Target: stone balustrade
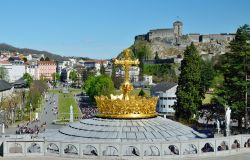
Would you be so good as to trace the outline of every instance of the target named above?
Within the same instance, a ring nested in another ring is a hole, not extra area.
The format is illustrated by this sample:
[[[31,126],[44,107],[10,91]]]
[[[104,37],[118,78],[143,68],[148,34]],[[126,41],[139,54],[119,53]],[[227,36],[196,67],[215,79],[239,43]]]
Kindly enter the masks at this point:
[[[212,138],[174,142],[167,141],[158,143],[142,142],[114,142],[112,143],[104,141],[100,143],[90,142],[79,143],[67,141],[47,141],[43,139],[27,139],[5,138],[1,140],[3,144],[3,155],[6,156],[51,156],[55,156],[75,158],[96,159],[100,158],[111,159],[153,159],[177,159],[183,157],[197,157],[210,156],[227,155],[250,151],[250,135],[237,135],[235,136],[224,137],[216,138]]]

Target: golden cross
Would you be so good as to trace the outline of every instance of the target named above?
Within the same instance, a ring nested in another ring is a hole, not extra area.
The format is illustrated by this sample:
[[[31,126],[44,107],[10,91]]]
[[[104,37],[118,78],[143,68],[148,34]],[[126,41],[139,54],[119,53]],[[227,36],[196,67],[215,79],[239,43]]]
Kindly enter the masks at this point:
[[[125,49],[124,52],[124,58],[121,60],[119,60],[115,59],[114,64],[118,65],[119,64],[123,66],[124,68],[125,73],[124,76],[124,81],[122,85],[121,84],[121,89],[123,93],[123,99],[125,100],[129,100],[129,93],[133,90],[133,86],[130,84],[129,79],[129,70],[130,66],[134,64],[137,65],[139,64],[139,60],[137,58],[135,61],[131,60],[130,53],[129,55],[130,50],[129,49]]]
[[[124,58],[121,60],[117,60],[116,58],[114,64],[118,65],[119,64],[123,66],[124,68],[125,73],[124,76],[124,82],[129,82],[129,70],[130,66],[134,64],[134,65],[138,65],[139,64],[139,60],[137,59],[135,60],[131,60],[131,57],[129,51],[130,53],[130,49],[125,49],[124,52]]]

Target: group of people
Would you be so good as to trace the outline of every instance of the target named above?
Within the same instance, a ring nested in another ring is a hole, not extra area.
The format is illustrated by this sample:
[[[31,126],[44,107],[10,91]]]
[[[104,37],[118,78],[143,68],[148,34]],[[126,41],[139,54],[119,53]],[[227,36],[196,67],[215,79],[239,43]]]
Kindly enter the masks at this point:
[[[29,122],[25,124],[20,125],[22,124],[17,125],[17,127],[16,134],[38,134],[40,132],[45,131],[46,123],[47,122],[45,122],[40,125],[39,124],[39,120],[36,120]]]
[[[97,108],[91,108],[93,107],[89,108],[82,108],[83,117],[81,118],[85,119],[88,118],[92,118],[94,115],[95,117],[95,115],[97,112]]]

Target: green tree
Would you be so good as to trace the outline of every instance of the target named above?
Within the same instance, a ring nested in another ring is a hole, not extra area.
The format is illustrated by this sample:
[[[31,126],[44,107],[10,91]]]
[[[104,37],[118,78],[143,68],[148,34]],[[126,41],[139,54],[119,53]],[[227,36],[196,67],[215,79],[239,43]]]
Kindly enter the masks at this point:
[[[40,61],[44,61],[44,58],[42,57],[41,56]]]
[[[2,67],[1,65],[0,68],[0,79],[3,80],[8,81],[9,77],[8,74],[8,70],[7,72],[6,68]]]
[[[213,65],[211,61],[206,61],[202,60],[201,67],[201,94],[203,98],[205,98],[205,94],[211,86],[214,78],[215,76],[215,71],[213,67]]]
[[[53,85],[56,86],[57,83],[59,79],[60,81],[60,74],[56,72],[52,74]]]
[[[78,79],[78,75],[76,71],[74,70],[70,72],[69,77],[70,80],[74,82],[72,83],[76,83],[76,82]]]
[[[178,81],[178,85],[176,94],[177,98],[177,102],[175,106],[175,115],[177,119],[187,120],[187,121],[191,119],[194,114],[197,114],[197,110],[198,108],[202,103],[202,98],[200,90],[201,84],[201,58],[196,48],[193,43],[189,46],[188,45],[186,49],[184,52],[184,58],[181,63],[181,67],[180,69],[181,73]]]
[[[84,89],[89,96],[91,101],[94,102],[95,102],[94,96],[99,96],[101,95],[110,96],[111,93],[114,93],[114,85],[111,78],[109,76],[105,75],[101,75],[96,77],[92,76],[87,79],[84,85]]]
[[[156,61],[160,59],[159,56],[158,51],[157,53],[156,51],[154,60]]]
[[[51,58],[47,57],[46,56],[45,61],[50,61],[50,59]]]
[[[249,82],[246,81],[246,74],[250,67],[250,43],[249,45],[250,37],[250,28],[248,25],[244,25],[237,29],[235,39],[230,42],[230,52],[226,53],[225,56],[224,62],[222,67],[224,76],[224,98],[226,102],[230,107],[232,110],[232,118],[233,118],[237,119],[240,123],[238,124],[241,125],[241,120],[243,116],[244,118],[246,105],[245,99],[246,101],[246,96],[247,86],[249,86]]]
[[[144,67],[144,60],[147,60],[152,58],[152,53],[149,43],[147,41],[139,40],[135,42],[131,47],[132,50],[134,54],[134,57],[138,58],[140,62],[139,66],[140,70],[139,75],[139,81],[143,81],[144,70],[143,65]]]
[[[31,84],[33,80],[32,76],[28,73],[24,73],[23,78],[26,83],[26,86],[29,87],[30,87]]]
[[[26,62],[27,62],[27,58],[25,57],[23,57],[23,61]]]
[[[96,75],[96,71],[95,68],[84,68],[82,72],[82,80],[85,81],[86,81],[88,77]]]
[[[100,74],[104,75],[105,73],[105,68],[103,64],[104,63],[101,63],[100,70]]]
[[[143,89],[141,89],[138,95],[139,96],[143,96],[141,97],[146,96],[146,94]]]
[[[117,89],[119,89],[121,85],[122,81],[123,83],[123,78],[120,76],[116,76],[116,67],[113,63],[112,68],[111,78],[114,84],[114,87]]]

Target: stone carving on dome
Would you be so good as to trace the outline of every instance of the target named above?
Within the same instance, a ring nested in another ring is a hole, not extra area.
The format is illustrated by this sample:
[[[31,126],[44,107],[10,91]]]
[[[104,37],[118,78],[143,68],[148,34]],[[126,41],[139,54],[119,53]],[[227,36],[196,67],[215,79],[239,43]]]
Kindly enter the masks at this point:
[[[173,145],[169,145],[167,150],[164,151],[164,155],[179,155],[179,150],[177,146]]]
[[[10,145],[9,149],[9,153],[23,153],[23,149],[21,144],[17,143],[14,143]]]
[[[244,143],[244,147],[249,148],[250,148],[250,138]]]
[[[229,149],[228,144],[226,141],[222,141],[218,147],[217,146],[217,151],[224,151]]]
[[[147,148],[144,152],[144,156],[160,156],[160,152],[158,148],[155,146],[152,145],[148,147]]]
[[[118,156],[118,151],[116,147],[112,146],[107,146],[103,152],[103,156]]]
[[[47,152],[57,154],[59,154],[59,148],[56,144],[52,143],[49,143],[47,147]]]
[[[70,144],[66,145],[66,147],[64,149],[64,153],[67,154],[74,155],[78,155],[78,151],[76,147],[74,145]]]
[[[40,153],[41,152],[41,148],[39,144],[37,143],[33,143],[28,147],[27,152],[30,153]]]
[[[92,156],[98,156],[98,153],[96,148],[95,147],[91,145],[87,145],[87,147],[86,145],[83,151],[83,155]]]
[[[201,150],[203,153],[210,152],[214,152],[214,148],[212,144],[210,143],[205,143],[205,144]]]
[[[240,148],[240,145],[239,140],[235,139],[232,145],[231,144],[231,149],[235,149]]]
[[[197,147],[193,144],[188,144],[184,150],[183,154],[185,155],[188,154],[197,154]]]
[[[127,147],[125,151],[124,156],[140,156],[140,153],[138,148],[134,146],[131,146]]]

